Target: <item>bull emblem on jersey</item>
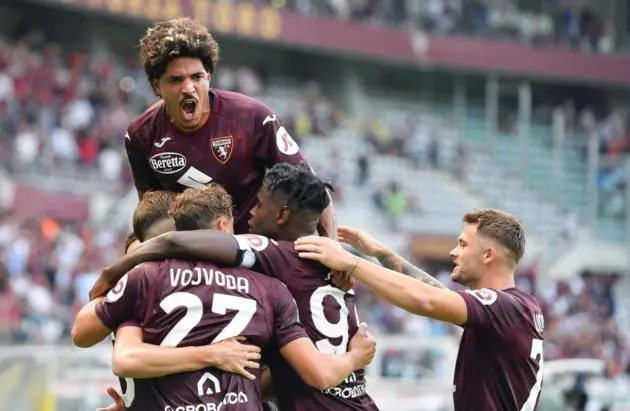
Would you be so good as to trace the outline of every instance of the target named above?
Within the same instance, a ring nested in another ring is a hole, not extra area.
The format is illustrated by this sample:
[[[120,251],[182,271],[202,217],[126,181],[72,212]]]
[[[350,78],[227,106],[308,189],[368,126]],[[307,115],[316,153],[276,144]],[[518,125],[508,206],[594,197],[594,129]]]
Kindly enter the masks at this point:
[[[215,158],[218,162],[222,164],[226,164],[230,158],[233,150],[233,140],[232,136],[227,136],[223,137],[215,138],[210,140],[210,148]]]

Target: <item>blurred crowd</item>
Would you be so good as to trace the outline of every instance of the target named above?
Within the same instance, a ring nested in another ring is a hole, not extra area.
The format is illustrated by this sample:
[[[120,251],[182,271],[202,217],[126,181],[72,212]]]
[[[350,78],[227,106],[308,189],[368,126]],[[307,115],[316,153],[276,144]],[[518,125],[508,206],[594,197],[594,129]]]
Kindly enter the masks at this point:
[[[409,0],[254,0],[255,3],[283,7],[301,14],[331,17],[358,22],[419,30],[432,33],[488,37],[498,39],[509,39],[535,45],[572,47],[589,52],[612,53],[615,48],[615,32],[611,19],[600,15],[594,3],[546,0],[541,2],[539,10],[535,12],[520,10],[515,0],[429,0],[425,1]]]

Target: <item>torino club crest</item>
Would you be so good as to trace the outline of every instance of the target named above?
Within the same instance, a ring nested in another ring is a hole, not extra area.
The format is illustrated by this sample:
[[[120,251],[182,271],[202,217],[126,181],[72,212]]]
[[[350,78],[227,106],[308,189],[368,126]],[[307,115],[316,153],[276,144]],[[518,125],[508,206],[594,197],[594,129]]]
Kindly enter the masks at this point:
[[[227,136],[211,139],[210,144],[210,148],[215,158],[218,162],[222,164],[226,164],[229,160],[231,156],[233,149],[233,136]]]

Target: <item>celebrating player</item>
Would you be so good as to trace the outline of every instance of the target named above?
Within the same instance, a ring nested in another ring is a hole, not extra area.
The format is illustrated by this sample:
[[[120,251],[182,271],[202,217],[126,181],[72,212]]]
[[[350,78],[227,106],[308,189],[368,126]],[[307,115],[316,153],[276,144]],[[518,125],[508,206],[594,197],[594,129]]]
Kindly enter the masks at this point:
[[[274,112],[261,102],[241,94],[210,88],[209,84],[219,59],[219,45],[201,23],[187,18],[180,18],[154,24],[140,41],[140,57],[147,77],[155,93],[162,99],[131,122],[125,137],[125,145],[139,197],[149,189],[179,191],[188,187],[199,187],[212,181],[221,184],[232,196],[235,207],[235,232],[247,233],[248,211],[254,206],[257,192],[267,169],[278,163],[308,164],[296,143],[287,132]],[[319,230],[322,235],[336,235],[332,205],[323,213]]]
[[[112,281],[140,262],[172,256],[218,261],[223,264],[244,266],[277,278],[284,282],[296,301],[300,319],[311,339],[322,352],[341,354],[346,352],[348,341],[357,331],[358,325],[353,292],[347,293],[328,284],[329,271],[325,266],[300,259],[293,249],[293,242],[301,236],[315,233],[319,217],[329,202],[326,190],[327,185],[305,167],[280,164],[271,168],[266,175],[250,220],[251,231],[256,234],[233,236],[221,231],[211,230],[171,232],[148,241],[137,251],[126,256],[108,270],[108,281]],[[364,370],[357,370],[351,378],[340,385],[322,392],[309,387],[280,356],[272,356],[268,362],[277,388],[276,393],[281,410],[347,409],[358,410],[377,410],[376,406],[365,390]],[[339,318],[338,322],[330,323],[330,318]]]
[[[327,355],[319,352],[308,338],[298,319],[296,304],[286,287],[278,280],[239,268],[221,269],[210,263],[198,263],[180,260],[170,260],[159,263],[147,263],[136,267],[123,277],[104,299],[100,298],[84,307],[78,315],[72,335],[78,341],[96,342],[130,319],[142,324],[144,341],[169,347],[206,344],[241,335],[256,346],[262,347],[274,342],[282,355],[296,370],[300,377],[317,389],[326,389],[341,383],[353,370],[363,368],[374,355],[374,341],[363,332],[359,332],[350,342],[350,351],[342,355]],[[240,376],[211,369],[134,381],[134,395],[128,395],[126,405],[129,410],[143,409],[162,409],[204,405],[208,408],[230,405],[243,410],[260,409],[259,391],[256,385]],[[200,189],[188,190],[179,196],[171,212],[177,230],[213,228],[232,234],[232,205],[229,195],[219,185],[213,184]]]
[[[126,397],[121,396],[112,386],[106,390],[115,403],[100,411],[125,411],[125,398],[129,398],[134,387],[132,378],[147,378],[198,370],[207,367],[216,367],[224,371],[236,373],[252,380],[256,378],[246,368],[259,368],[257,361],[261,359],[259,347],[242,343],[238,338],[230,338],[214,344],[196,347],[187,347],[175,350],[143,342],[142,332],[137,321],[126,321],[115,331],[113,364],[113,372],[119,376],[120,386]],[[126,240],[124,249],[126,253],[133,251],[141,242],[174,229],[174,223],[167,213],[173,204],[177,194],[173,192],[151,190],[146,193],[135,209],[132,220],[133,233]],[[91,342],[79,341],[77,335],[73,335],[78,344],[91,345]],[[142,368],[135,365],[141,364]],[[128,372],[133,368],[133,373]]]
[[[458,239],[458,245],[449,253],[455,265],[451,279],[468,286],[470,290],[455,292],[443,287],[436,287],[437,282],[426,283],[428,279],[423,276],[418,280],[361,259],[345,251],[337,242],[323,237],[311,236],[300,238],[295,246],[301,257],[320,262],[331,268],[348,272],[383,298],[410,312],[459,325],[464,328],[457,361],[454,380],[454,402],[456,411],[480,410],[489,411],[535,410],[541,389],[543,370],[543,334],[544,321],[540,306],[533,296],[515,288],[514,277],[515,266],[524,253],[525,235],[520,223],[515,217],[499,210],[486,209],[467,213],[463,217],[464,227]],[[401,258],[383,250],[375,240],[358,230],[345,228],[339,231],[340,237],[352,244],[366,244],[362,250],[373,250],[378,258],[388,254],[396,260],[395,264],[401,269],[405,264]]]

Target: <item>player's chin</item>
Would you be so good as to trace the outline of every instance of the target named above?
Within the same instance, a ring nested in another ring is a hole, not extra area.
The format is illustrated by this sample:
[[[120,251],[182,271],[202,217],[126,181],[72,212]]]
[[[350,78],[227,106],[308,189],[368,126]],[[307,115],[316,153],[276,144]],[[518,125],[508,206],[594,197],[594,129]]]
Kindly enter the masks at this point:
[[[460,271],[459,266],[455,266],[452,272],[450,277],[453,282],[459,283],[461,282]]]
[[[179,119],[179,124],[181,129],[195,129],[199,127],[200,122],[200,118],[196,117],[196,116],[191,118],[191,117],[182,115]]]

